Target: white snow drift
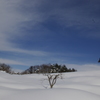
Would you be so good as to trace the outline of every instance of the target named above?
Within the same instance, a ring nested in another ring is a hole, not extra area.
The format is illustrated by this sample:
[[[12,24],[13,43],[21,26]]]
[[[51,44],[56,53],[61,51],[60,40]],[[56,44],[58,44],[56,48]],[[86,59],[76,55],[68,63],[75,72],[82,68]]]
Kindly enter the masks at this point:
[[[58,79],[56,84],[55,85],[53,89],[50,89],[48,85],[48,81],[44,80],[44,79],[48,77],[41,75],[43,74],[36,75],[38,74],[24,75],[11,75],[4,72],[0,72],[0,100],[100,100],[100,70],[96,71],[79,72],[65,73],[63,75],[63,79]],[[48,88],[43,88],[46,87]]]

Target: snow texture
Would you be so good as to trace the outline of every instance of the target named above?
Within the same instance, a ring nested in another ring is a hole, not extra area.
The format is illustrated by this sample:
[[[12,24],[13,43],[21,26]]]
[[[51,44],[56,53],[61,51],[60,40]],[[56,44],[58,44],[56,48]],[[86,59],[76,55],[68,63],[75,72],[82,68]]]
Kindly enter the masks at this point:
[[[4,72],[0,71],[0,100],[100,100],[100,70],[96,71],[79,72],[65,73],[63,75],[63,79],[58,79],[56,84],[55,85],[53,89],[50,89],[48,85],[48,81],[44,79],[48,78],[47,77],[42,75],[42,74],[21,75],[11,75]],[[47,88],[44,88],[45,87]]]

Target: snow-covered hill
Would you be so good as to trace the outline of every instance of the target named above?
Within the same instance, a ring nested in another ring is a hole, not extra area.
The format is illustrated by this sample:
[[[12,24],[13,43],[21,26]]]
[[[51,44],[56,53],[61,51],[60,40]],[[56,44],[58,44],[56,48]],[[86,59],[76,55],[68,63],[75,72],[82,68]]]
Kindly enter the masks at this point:
[[[47,77],[40,74],[39,75],[35,74],[27,75],[11,75],[4,72],[0,72],[0,100],[100,100],[100,70],[96,71],[79,72],[65,73],[63,75],[63,79],[58,79],[56,84],[55,85],[53,89],[49,89],[48,85],[48,81],[44,80]],[[48,88],[43,88],[46,87]]]

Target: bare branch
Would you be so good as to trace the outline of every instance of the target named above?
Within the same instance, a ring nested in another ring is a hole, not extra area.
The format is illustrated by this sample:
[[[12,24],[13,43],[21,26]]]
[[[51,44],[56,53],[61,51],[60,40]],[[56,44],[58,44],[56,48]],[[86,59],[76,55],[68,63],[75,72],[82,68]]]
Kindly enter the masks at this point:
[[[59,78],[63,75],[61,74],[52,74],[48,73],[48,75],[46,72],[45,76],[47,76],[50,87],[50,88],[54,88],[53,87],[56,83],[58,78]]]

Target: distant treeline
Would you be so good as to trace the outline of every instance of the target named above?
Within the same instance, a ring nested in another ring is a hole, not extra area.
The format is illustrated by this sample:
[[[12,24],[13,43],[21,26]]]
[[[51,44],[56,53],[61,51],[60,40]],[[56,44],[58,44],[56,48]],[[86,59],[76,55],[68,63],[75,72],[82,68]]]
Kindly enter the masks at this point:
[[[6,64],[2,63],[0,63],[0,70],[3,71],[4,71],[10,74],[29,74],[38,73],[36,74],[43,73],[41,74],[46,73],[58,73],[69,72],[73,72],[78,71],[76,69],[72,68],[67,68],[66,65],[60,65],[56,63],[57,64],[44,64],[40,65],[30,66],[29,68],[22,72],[18,72],[16,73],[13,71],[12,71],[10,66]]]
[[[44,64],[40,65],[30,66],[30,68],[22,72],[22,74],[26,74],[39,73],[58,73],[69,72],[73,72],[77,71],[77,70],[73,68],[71,69],[72,68],[67,68],[66,65],[60,65],[56,63],[57,64]]]

